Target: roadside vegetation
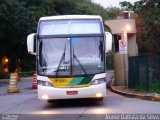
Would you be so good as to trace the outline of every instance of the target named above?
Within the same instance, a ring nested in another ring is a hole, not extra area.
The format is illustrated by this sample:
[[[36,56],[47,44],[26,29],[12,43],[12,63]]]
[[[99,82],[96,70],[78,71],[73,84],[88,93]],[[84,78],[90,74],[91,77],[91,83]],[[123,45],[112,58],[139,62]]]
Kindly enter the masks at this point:
[[[129,2],[125,1],[120,3],[121,7],[126,10],[133,11],[134,11],[135,15],[136,22],[137,26],[137,41],[140,55],[141,54],[147,53],[153,54],[160,55],[160,1],[158,0],[142,0],[138,1],[133,4],[132,4]]]
[[[135,89],[137,91],[145,92],[156,93],[160,93],[160,83],[155,83],[149,86],[151,87],[147,88],[148,87],[138,85]]]

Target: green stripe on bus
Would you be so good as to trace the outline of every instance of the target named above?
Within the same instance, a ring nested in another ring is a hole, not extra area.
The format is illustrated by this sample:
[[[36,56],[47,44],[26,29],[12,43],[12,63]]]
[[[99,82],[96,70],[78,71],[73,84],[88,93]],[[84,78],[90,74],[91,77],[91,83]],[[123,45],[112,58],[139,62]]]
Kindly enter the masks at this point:
[[[71,86],[82,85],[89,84],[93,78],[93,76],[90,76],[86,77],[81,77],[73,78],[69,84],[66,86]]]
[[[66,86],[73,86],[78,85],[81,81],[82,79],[83,81],[83,77],[76,77],[78,78],[73,78],[69,84]]]
[[[93,76],[87,76],[89,77],[84,77],[82,81],[81,79],[81,83],[80,81],[79,85],[88,84],[90,83],[93,78]]]

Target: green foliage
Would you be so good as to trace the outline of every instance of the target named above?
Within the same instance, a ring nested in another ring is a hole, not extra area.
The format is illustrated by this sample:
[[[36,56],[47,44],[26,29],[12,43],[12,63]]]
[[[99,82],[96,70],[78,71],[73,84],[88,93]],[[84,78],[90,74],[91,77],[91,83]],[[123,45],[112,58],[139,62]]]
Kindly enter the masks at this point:
[[[147,1],[142,0],[135,2],[133,6],[130,2],[126,2],[126,1],[120,3],[121,6],[126,9],[135,11],[135,12],[137,15],[136,21],[137,23],[137,30],[138,34],[137,34],[139,50],[140,53],[147,53],[160,54],[160,2],[157,0],[151,0]]]
[[[64,0],[66,1],[62,0],[55,0],[54,4],[54,8],[58,13],[58,14],[62,15],[71,14],[75,14],[78,12],[74,9],[76,9],[76,2],[73,1],[75,0]]]
[[[36,22],[32,15],[25,6],[25,4],[24,2],[20,2],[16,0],[4,0],[0,5],[0,22],[1,26],[0,27],[0,53],[6,56],[10,59],[21,59],[26,53],[26,35],[35,30],[35,24]],[[8,66],[10,67],[9,70],[14,69],[15,69],[15,66]],[[10,64],[12,62],[11,60]],[[12,64],[11,64],[9,65],[14,65]]]
[[[32,20],[33,22],[32,18],[28,12],[28,10],[24,7],[24,3],[21,3],[16,0],[6,0],[3,2],[5,3],[0,5],[0,24],[1,22],[0,30],[2,35],[0,37],[0,42],[5,44],[2,46],[7,45],[8,48],[8,44],[9,45],[21,43],[25,43],[21,41],[25,39],[24,36],[28,35],[26,34],[32,31]],[[10,42],[9,43],[9,44],[6,43]]]
[[[6,74],[5,74],[0,77],[4,79],[9,79],[10,77],[10,73]]]
[[[160,93],[160,83],[153,83],[155,84],[151,84],[149,88],[148,88],[144,86],[140,85],[135,88],[136,91],[145,92],[149,92],[154,93],[155,92]]]
[[[0,44],[0,53],[8,57],[9,59],[13,58],[17,58],[21,60],[21,64],[22,70],[35,70],[35,61],[32,57],[28,56],[26,42],[26,37],[29,33],[36,32],[36,29],[38,21],[41,16],[53,15],[57,14],[56,13],[52,7],[53,6],[49,6],[44,0],[4,0],[0,5],[0,25],[1,23],[0,30]]]
[[[110,7],[106,8],[106,13],[108,18],[111,19],[115,19],[119,16],[122,16],[122,9],[115,7]]]
[[[33,76],[35,71],[31,71],[27,72],[18,72],[19,77],[29,77]]]
[[[147,90],[148,89],[143,86],[139,86],[141,85],[138,86],[134,89],[137,91],[146,92]]]
[[[133,5],[129,2],[127,1],[123,1],[119,3],[122,8],[126,10],[132,10],[133,9]]]
[[[102,16],[103,19],[111,19],[116,16],[114,15],[112,17],[111,12],[112,14],[112,10],[114,10],[114,14],[118,15],[120,14],[119,9],[115,8],[117,9],[105,9],[101,6],[98,4],[93,3],[89,0],[64,0],[66,1],[62,0],[54,0],[54,8],[57,12],[57,13],[62,15],[73,14],[83,14],[98,15]],[[117,12],[118,14],[115,13]],[[109,16],[108,14],[109,12]]]
[[[155,83],[153,84],[152,84],[149,91],[151,92],[155,92],[160,93],[160,83]]]
[[[114,54],[111,52],[107,54],[106,57],[106,69],[109,70],[113,70],[114,68],[114,59],[113,61],[114,57]]]
[[[144,49],[148,50],[146,51],[148,52],[156,54],[160,54],[160,8],[155,6],[155,2],[153,1],[146,3],[145,5],[141,6],[141,8],[136,11],[139,16],[139,18],[137,22],[141,23],[142,28],[138,28],[138,30],[139,30],[141,34],[140,39],[140,43],[143,44],[144,42]],[[142,20],[143,22],[143,23],[141,22]]]
[[[21,58],[21,63],[22,71],[36,71],[36,66],[35,68],[36,64],[36,57],[32,55],[28,54],[27,54]]]

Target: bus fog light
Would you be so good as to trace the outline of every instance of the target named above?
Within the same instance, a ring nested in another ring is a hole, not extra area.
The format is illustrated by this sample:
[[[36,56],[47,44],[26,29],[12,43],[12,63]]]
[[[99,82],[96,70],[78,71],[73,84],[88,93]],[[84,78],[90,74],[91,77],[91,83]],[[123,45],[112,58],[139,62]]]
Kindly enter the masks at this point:
[[[102,93],[98,93],[97,92],[96,97],[98,97],[98,98],[103,96]]]
[[[44,95],[43,94],[42,99],[46,99],[45,100],[49,98],[48,95]]]

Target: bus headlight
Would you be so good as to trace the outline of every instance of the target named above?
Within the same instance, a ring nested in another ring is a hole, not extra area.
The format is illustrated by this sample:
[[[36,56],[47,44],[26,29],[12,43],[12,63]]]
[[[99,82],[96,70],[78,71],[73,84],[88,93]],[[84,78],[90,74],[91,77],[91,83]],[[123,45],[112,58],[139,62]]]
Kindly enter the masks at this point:
[[[49,82],[48,81],[44,81],[38,80],[38,85],[45,86],[53,87],[53,85]]]
[[[91,82],[91,85],[95,85],[103,83],[106,81],[105,78],[100,78],[102,79],[96,79]]]

